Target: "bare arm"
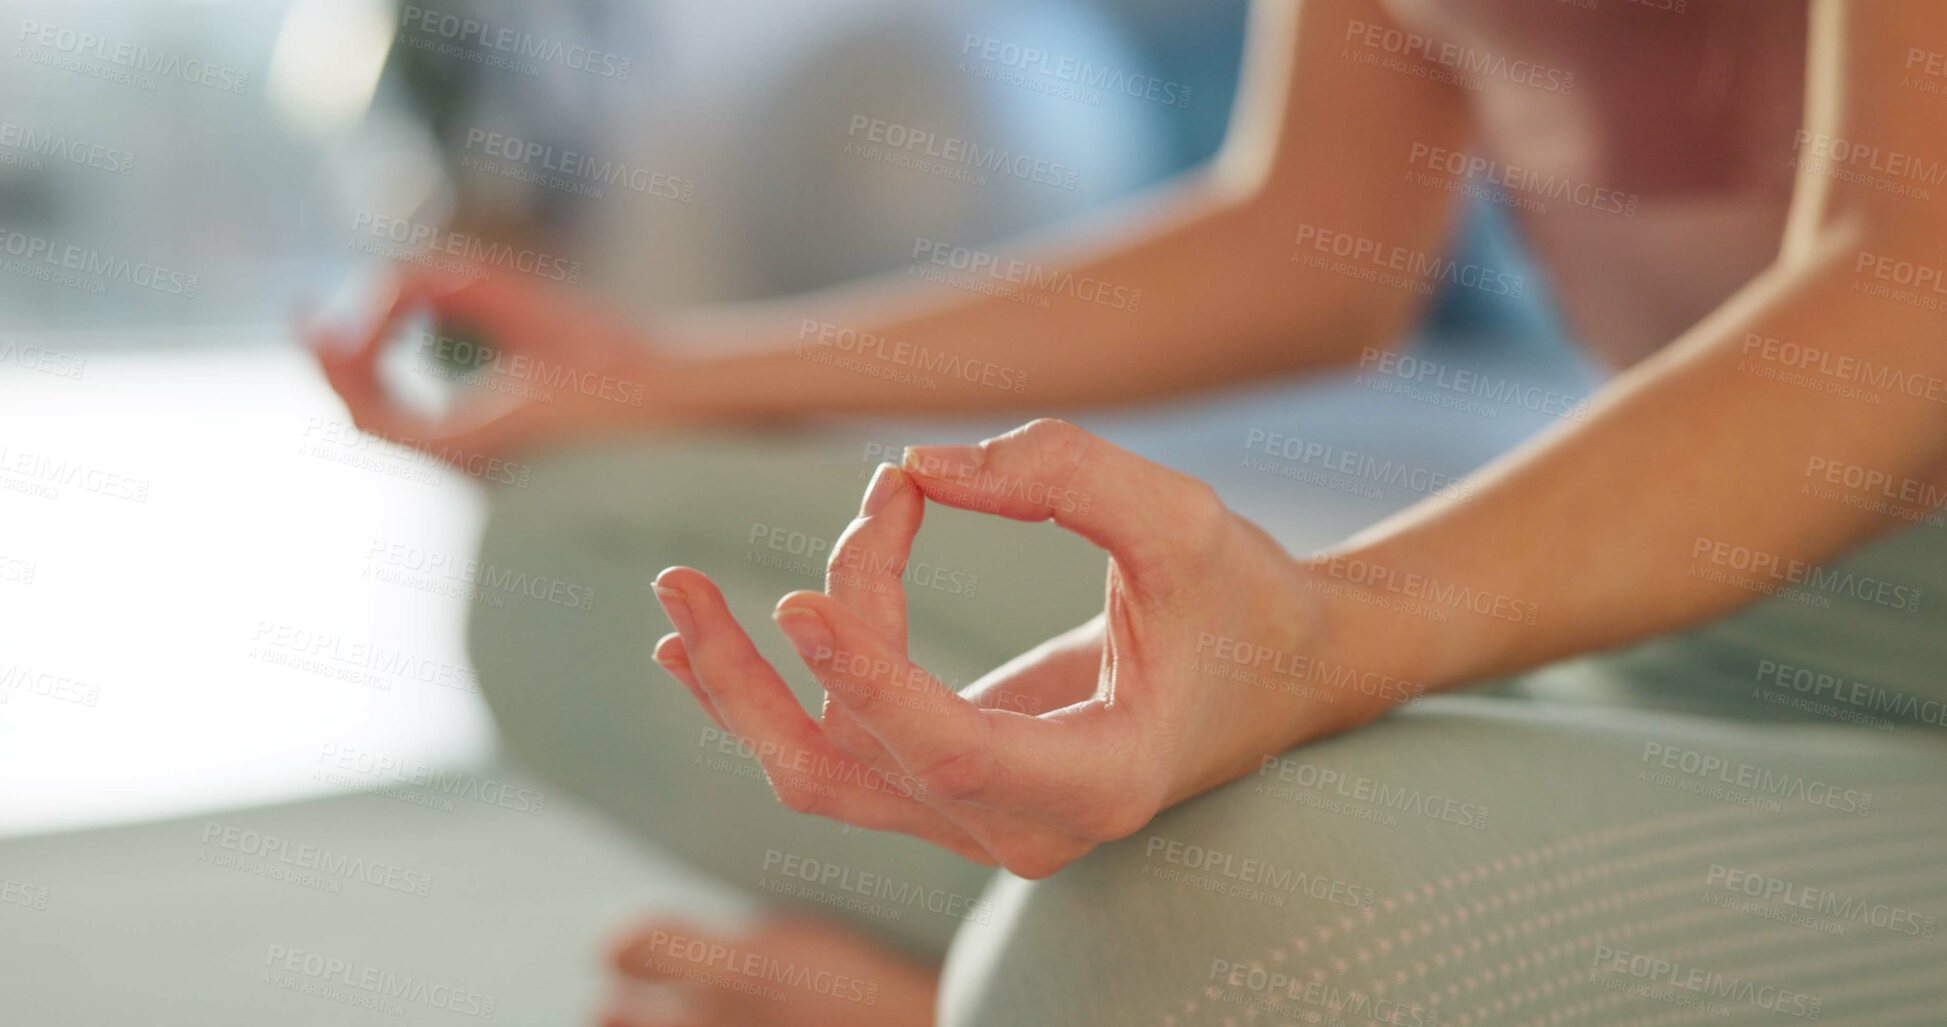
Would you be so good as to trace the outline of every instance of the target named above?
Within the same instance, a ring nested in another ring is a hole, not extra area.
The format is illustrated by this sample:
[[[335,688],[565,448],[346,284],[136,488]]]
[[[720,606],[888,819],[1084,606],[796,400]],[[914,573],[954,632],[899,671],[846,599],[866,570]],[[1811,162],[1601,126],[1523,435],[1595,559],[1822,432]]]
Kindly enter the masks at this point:
[[[1784,587],[1803,582],[1810,569],[1900,522],[1882,514],[1801,494],[1812,460],[1863,468],[1924,486],[1947,484],[1947,388],[1887,391],[1881,405],[1782,383],[1761,371],[1782,368],[1773,339],[1939,384],[1947,379],[1947,221],[1940,204],[1851,184],[1812,161],[1801,166],[1787,240],[1773,266],[1665,350],[1616,379],[1592,400],[1586,420],[1550,432],[1478,473],[1470,502],[1427,501],[1367,532],[1312,566],[1346,659],[1389,666],[1433,688],[1470,681],[1695,625],[1740,608],[1761,593],[1711,579],[1710,569],[1757,564],[1752,576]],[[1947,10],[1921,3],[1850,4],[1821,0],[1814,13],[1805,132],[1864,143],[1933,163],[1947,161],[1937,102],[1902,85],[1913,53],[1947,53]],[[1902,283],[1913,296],[1884,296],[1880,287]]]
[[[901,468],[883,468],[832,566],[902,567],[925,500],[1025,521],[1052,521],[1101,546],[1111,558],[1104,614],[956,693],[907,661],[901,593],[832,577],[826,593],[794,592],[774,615],[830,698],[822,725],[805,716],[702,572],[672,567],[656,583],[676,629],[655,655],[725,726],[774,759],[840,768],[822,779],[770,775],[783,803],[860,826],[905,832],[1030,878],[1046,876],[1107,840],[1130,837],[1165,807],[1261,768],[1267,755],[1365,723],[1422,686],[1442,688],[1700,623],[1754,597],[1688,572],[1723,543],[1806,565],[1825,560],[1892,524],[1884,515],[1800,496],[1808,459],[1823,458],[1920,481],[1947,483],[1947,261],[1940,210],[1809,176],[1797,191],[1790,237],[1774,266],[1666,350],[1602,390],[1585,421],[1542,438],[1478,474],[1466,504],[1435,498],[1316,559],[1292,559],[1265,533],[1225,509],[1208,486],[1120,450],[1064,422],[1041,420],[975,446],[914,447]],[[1818,2],[1809,128],[1936,162],[1947,159],[1947,142],[1928,132],[1933,98],[1900,96],[1902,66],[1912,49],[1947,55],[1947,11],[1931,4]],[[1749,335],[1785,340],[1921,377],[1933,387],[1872,406],[1749,372]],[[914,799],[845,785],[868,767],[903,776]],[[1032,698],[1025,712],[982,706],[986,689]],[[1889,299],[1868,287],[1903,276],[1916,295]]]
[[[1299,240],[1356,240],[1396,257],[1440,252],[1453,203],[1447,193],[1402,184],[1405,156],[1413,146],[1456,147],[1464,140],[1466,109],[1458,88],[1344,59],[1340,50],[1350,33],[1389,24],[1376,0],[1256,0],[1233,127],[1216,161],[1086,224],[1063,227],[1042,243],[996,254],[1021,270],[1010,296],[981,295],[902,275],[768,303],[676,315],[650,333],[564,287],[505,272],[464,279],[404,267],[378,315],[354,331],[313,323],[302,329],[328,378],[361,429],[462,462],[570,438],[674,421],[768,419],[820,413],[913,411],[937,414],[1123,402],[1347,362],[1365,349],[1394,345],[1420,308],[1423,294],[1295,262]],[[424,305],[446,322],[479,332],[518,368],[546,367],[545,384],[472,399],[433,422],[394,402],[377,365],[395,321]]]
[[[1292,261],[1298,231],[1307,224],[1414,250],[1438,252],[1447,231],[1450,196],[1400,186],[1402,156],[1412,144],[1458,146],[1466,129],[1459,90],[1367,67],[1337,55],[1349,24],[1387,22],[1376,2],[1318,4],[1292,0],[1261,0],[1254,6],[1239,105],[1223,150],[1216,161],[1099,219],[1004,256],[1043,281],[1084,282],[1084,287],[1022,285],[1016,298],[973,296],[946,286],[901,278],[699,316],[675,332],[704,354],[674,367],[674,401],[703,414],[760,415],[818,411],[995,409],[1123,401],[1344,362],[1365,347],[1392,345],[1419,309],[1415,294],[1304,267]],[[864,348],[887,371],[955,358],[996,372],[976,377],[934,373],[937,389],[815,364],[806,357],[821,345],[853,351],[861,335],[884,341]],[[742,347],[748,355],[721,357],[725,346]]]

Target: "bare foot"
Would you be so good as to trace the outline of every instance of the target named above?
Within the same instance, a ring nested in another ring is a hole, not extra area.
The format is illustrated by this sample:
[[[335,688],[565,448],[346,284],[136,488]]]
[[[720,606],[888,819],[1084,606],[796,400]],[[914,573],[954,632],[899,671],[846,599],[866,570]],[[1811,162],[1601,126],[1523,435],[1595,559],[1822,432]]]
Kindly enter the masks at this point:
[[[605,1027],[932,1027],[938,971],[837,927],[806,919],[768,919],[743,932],[716,930],[675,919],[650,921],[626,933],[611,949],[610,964],[616,973],[614,990],[600,1023]]]

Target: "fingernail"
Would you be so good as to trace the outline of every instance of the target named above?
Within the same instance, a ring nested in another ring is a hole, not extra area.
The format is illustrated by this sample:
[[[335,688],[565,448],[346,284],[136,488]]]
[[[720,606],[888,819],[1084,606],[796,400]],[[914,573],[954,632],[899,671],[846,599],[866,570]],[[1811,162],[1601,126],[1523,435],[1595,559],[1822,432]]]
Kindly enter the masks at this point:
[[[962,476],[978,468],[984,459],[984,449],[975,445],[906,446],[902,459],[902,467],[909,472],[937,478]]]
[[[864,498],[859,516],[871,516],[881,511],[897,490],[901,472],[895,465],[888,463],[881,463],[877,469]]]
[[[679,634],[687,638],[693,635],[695,628],[694,621],[685,595],[680,590],[662,585],[655,585],[654,591],[668,618]]]
[[[775,610],[772,617],[806,663],[816,663],[829,659],[834,649],[832,633],[822,617],[812,610],[800,606]]]

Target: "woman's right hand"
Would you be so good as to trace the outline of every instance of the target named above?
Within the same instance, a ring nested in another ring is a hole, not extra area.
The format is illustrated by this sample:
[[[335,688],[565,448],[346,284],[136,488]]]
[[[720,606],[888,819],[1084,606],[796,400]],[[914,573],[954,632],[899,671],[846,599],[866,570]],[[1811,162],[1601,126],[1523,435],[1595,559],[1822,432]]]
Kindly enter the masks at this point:
[[[832,549],[825,593],[797,591],[781,600],[773,617],[827,694],[823,721],[813,721],[731,613],[719,588],[701,571],[674,566],[657,577],[655,590],[677,632],[659,642],[654,657],[725,731],[736,735],[755,753],[784,805],[861,827],[905,833],[1030,879],[1047,876],[1103,843],[1133,835],[1166,807],[1259,770],[1266,759],[1297,745],[1363,725],[1418,692],[1390,670],[1400,657],[1397,637],[1369,635],[1343,612],[1368,607],[1328,600],[1336,583],[1319,561],[1291,556],[1269,534],[1227,509],[1206,484],[1114,446],[1066,422],[1043,419],[978,445],[910,447],[902,466],[881,468],[856,517]],[[910,659],[904,574],[928,502],[1032,523],[1052,521],[1107,551],[1104,614],[1003,665],[966,692],[951,689]]]
[[[464,468],[545,442],[618,431],[670,416],[663,362],[634,328],[615,315],[562,287],[504,275],[475,279],[401,266],[365,324],[351,331],[335,330],[315,321],[300,325],[302,335],[358,429],[424,451]],[[464,399],[443,417],[429,419],[403,406],[383,387],[378,360],[401,320],[421,310],[432,315],[436,328],[413,344],[421,372],[472,382]],[[483,368],[467,375],[467,366],[477,361]]]

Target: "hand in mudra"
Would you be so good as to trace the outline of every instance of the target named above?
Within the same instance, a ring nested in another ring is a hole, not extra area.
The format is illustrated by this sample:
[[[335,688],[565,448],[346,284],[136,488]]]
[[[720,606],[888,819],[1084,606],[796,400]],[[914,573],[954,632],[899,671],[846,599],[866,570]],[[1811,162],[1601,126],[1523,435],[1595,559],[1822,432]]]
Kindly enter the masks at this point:
[[[1373,719],[1391,700],[1361,691],[1279,686],[1212,658],[1212,639],[1307,659],[1319,639],[1318,593],[1307,587],[1308,570],[1262,531],[1226,509],[1207,485],[1116,448],[1063,421],[1040,420],[978,446],[914,447],[901,467],[881,467],[856,518],[833,550],[825,593],[799,591],[783,597],[773,616],[828,694],[821,720],[810,717],[729,613],[721,594],[701,571],[676,566],[661,573],[656,588],[677,631],[657,645],[657,662],[688,687],[719,726],[742,737],[759,756],[780,800],[789,807],[863,827],[908,833],[1029,878],[1045,877],[1104,842],[1131,835],[1167,806],[1254,770],[1265,755]],[[1024,521],[1053,520],[1107,551],[1109,558],[1104,614],[1016,658],[957,694],[908,660],[902,573],[927,500]]]

